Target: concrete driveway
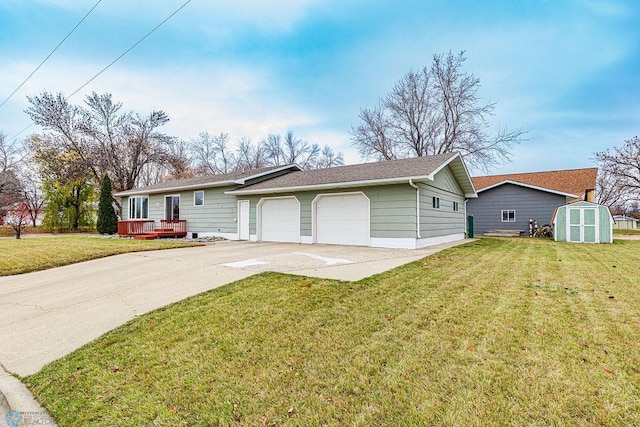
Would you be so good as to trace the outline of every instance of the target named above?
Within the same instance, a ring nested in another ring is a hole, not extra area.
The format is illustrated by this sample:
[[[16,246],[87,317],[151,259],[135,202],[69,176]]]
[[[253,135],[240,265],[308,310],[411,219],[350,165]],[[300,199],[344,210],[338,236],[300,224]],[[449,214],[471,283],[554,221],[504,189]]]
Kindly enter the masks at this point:
[[[395,250],[319,245],[235,242],[225,242],[199,247],[124,254],[34,273],[0,278],[0,363],[9,371],[24,376],[37,372],[46,364],[65,355],[140,314],[263,271],[276,271],[318,277],[345,280],[357,280],[421,258],[441,250],[464,242],[456,242],[418,250]]]

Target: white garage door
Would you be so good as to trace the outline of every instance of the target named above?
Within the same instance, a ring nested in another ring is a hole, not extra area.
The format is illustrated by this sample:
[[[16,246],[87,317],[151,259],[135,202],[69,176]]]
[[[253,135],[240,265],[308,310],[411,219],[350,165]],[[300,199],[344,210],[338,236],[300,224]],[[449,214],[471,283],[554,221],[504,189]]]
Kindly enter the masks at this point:
[[[291,197],[292,198],[263,199],[260,206],[261,226],[261,240],[265,241],[284,242],[300,242],[300,206],[297,198]]]
[[[321,195],[316,202],[316,243],[338,244],[370,246],[369,219],[369,201],[362,193],[356,194],[334,195]]]

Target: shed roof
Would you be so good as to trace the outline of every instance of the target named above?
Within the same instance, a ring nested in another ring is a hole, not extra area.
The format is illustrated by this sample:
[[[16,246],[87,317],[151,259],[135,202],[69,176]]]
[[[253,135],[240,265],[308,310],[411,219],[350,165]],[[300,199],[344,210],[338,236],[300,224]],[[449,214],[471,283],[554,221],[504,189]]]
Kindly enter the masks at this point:
[[[614,215],[613,217],[615,221],[640,221],[636,218],[624,215]]]
[[[537,172],[482,176],[472,177],[473,182],[477,191],[481,192],[505,183],[520,183],[530,186],[536,187],[543,190],[546,189],[569,195],[574,195],[578,198],[583,198],[586,191],[595,189],[598,168],[583,168],[577,169]]]

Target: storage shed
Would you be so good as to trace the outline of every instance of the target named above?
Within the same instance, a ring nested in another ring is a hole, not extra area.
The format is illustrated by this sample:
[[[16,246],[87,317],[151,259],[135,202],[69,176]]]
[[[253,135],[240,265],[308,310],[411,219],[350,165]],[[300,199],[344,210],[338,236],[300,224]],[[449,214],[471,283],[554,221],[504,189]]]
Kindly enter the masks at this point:
[[[638,228],[637,225],[638,219],[630,217],[623,215],[613,215],[614,224],[613,229],[632,229],[634,230]]]
[[[571,203],[558,207],[553,217],[554,235],[554,240],[557,241],[581,243],[613,243],[613,219],[608,207],[591,202],[579,201],[581,202]]]

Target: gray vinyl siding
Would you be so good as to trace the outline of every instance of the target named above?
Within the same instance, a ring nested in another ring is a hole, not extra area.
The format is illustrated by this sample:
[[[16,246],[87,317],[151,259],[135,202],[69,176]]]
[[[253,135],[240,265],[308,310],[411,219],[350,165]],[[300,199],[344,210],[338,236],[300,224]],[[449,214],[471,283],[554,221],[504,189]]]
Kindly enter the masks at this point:
[[[237,196],[223,194],[234,187],[217,187],[204,190],[204,206],[194,206],[194,190],[149,195],[149,218],[159,223],[160,219],[165,219],[165,197],[171,195],[180,195],[180,220],[187,220],[187,232],[200,232],[237,233]],[[123,221],[128,218],[128,197],[123,199]]]
[[[416,231],[416,190],[407,184],[395,185],[376,187],[364,190],[364,192],[370,200],[370,211],[371,233],[371,238],[415,238],[417,234]]]
[[[158,224],[160,220],[165,219],[164,202],[165,194],[153,194],[149,196],[149,219],[154,219]],[[183,203],[182,196],[181,198],[180,205],[184,204]],[[171,193],[174,194],[180,194],[178,193]]]
[[[194,206],[194,191],[190,191],[180,192],[180,219],[187,220],[187,231],[202,232],[237,233],[237,198],[232,195],[227,195],[223,192],[228,191],[234,187],[218,187],[204,190],[204,206]],[[162,203],[162,208],[164,213],[164,204]]]
[[[416,191],[407,184],[403,185],[393,185],[336,190],[312,191],[245,197],[238,195],[238,199],[250,199],[250,234],[256,235],[256,206],[260,199],[271,197],[295,196],[300,203],[300,216],[301,236],[312,237],[312,203],[315,197],[321,194],[330,194],[349,193],[362,191],[370,200],[370,230],[372,238],[416,238]]]
[[[448,167],[437,173],[433,183],[428,184],[419,183],[420,193],[420,233],[422,238],[427,238],[445,235],[464,233],[465,229],[464,198],[462,191]],[[438,197],[440,200],[440,208],[433,208],[433,197]],[[453,211],[453,202],[458,202],[458,211]]]
[[[556,207],[566,204],[568,199],[564,196],[511,184],[504,184],[489,190],[478,193],[478,198],[467,200],[467,213],[474,216],[474,234],[482,234],[489,230],[520,230],[528,234],[529,219],[537,220],[539,226],[549,224],[554,211]],[[516,222],[502,222],[502,210],[515,210]]]

